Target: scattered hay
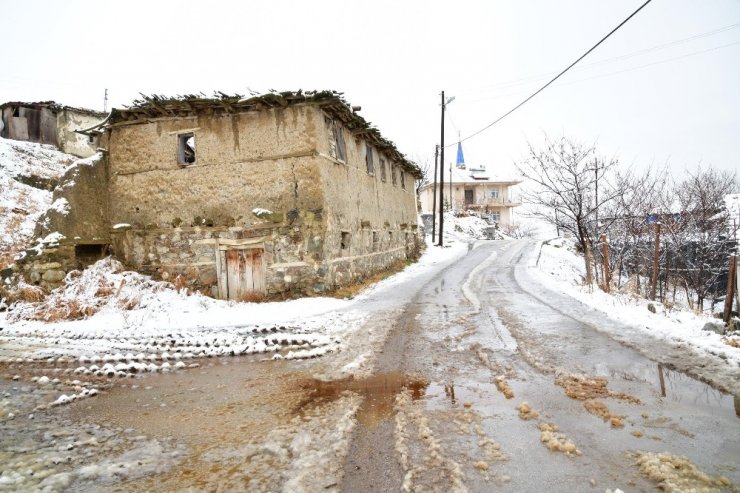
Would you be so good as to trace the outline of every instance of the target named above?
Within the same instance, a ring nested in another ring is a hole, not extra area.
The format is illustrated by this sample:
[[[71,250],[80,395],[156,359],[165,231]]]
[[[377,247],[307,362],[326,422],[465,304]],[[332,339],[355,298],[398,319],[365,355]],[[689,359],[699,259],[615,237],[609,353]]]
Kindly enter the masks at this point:
[[[512,399],[514,396],[513,390],[511,388],[507,383],[504,375],[500,375],[495,378],[495,384],[498,390],[503,393],[506,399]]]
[[[20,281],[15,288],[12,288],[0,286],[0,299],[5,299],[6,303],[11,304],[20,302],[23,303],[36,303],[41,301],[47,294],[43,288]]]
[[[499,461],[501,462],[509,460],[509,457],[501,451],[501,446],[497,442],[490,438],[487,437],[480,440],[478,444],[483,450],[486,457],[489,461]]]
[[[519,417],[524,420],[530,420],[535,419],[539,417],[539,413],[535,410],[530,407],[527,402],[523,402],[516,408],[519,412]]]
[[[475,463],[474,462],[474,467],[478,469],[483,471],[487,471],[489,468],[489,464],[483,461],[479,461]]]
[[[638,398],[622,393],[610,392],[607,387],[607,379],[603,377],[586,377],[574,375],[569,376],[560,376],[555,379],[555,383],[565,389],[566,395],[573,399],[582,400],[601,398],[613,398],[623,400],[635,404],[640,404],[641,402]]]
[[[726,337],[721,338],[722,342],[729,346],[736,348],[740,348],[740,341],[738,341],[738,339]]]
[[[125,272],[120,262],[108,257],[97,262],[83,271],[70,271],[65,278],[63,284],[46,295],[41,288],[22,283],[15,292],[18,298],[8,314],[8,321],[35,320],[50,322],[62,320],[73,320],[90,317],[105,307],[126,310],[132,310],[146,304],[142,301],[142,297],[156,298],[160,292],[172,289],[172,284],[154,281],[147,277],[134,272]]]
[[[638,430],[634,430],[636,431],[632,431],[631,434],[632,435],[637,438],[639,438],[643,437],[643,433]]]
[[[601,418],[605,421],[609,421],[614,428],[620,428],[624,426],[624,416],[612,414],[604,403],[600,401],[592,399],[584,400],[583,406],[588,412]]]
[[[672,455],[667,453],[638,452],[636,455],[637,459],[636,463],[639,467],[642,474],[656,482],[661,490],[668,492],[681,492],[690,491],[701,493],[719,492],[723,489],[732,488],[732,483],[724,476],[715,477],[709,476],[700,470],[685,457]]]
[[[562,433],[558,431],[557,425],[543,422],[538,425],[541,432],[541,442],[551,451],[559,451],[564,453],[569,456],[578,456],[583,455],[581,451],[577,449],[576,445],[571,441]]]

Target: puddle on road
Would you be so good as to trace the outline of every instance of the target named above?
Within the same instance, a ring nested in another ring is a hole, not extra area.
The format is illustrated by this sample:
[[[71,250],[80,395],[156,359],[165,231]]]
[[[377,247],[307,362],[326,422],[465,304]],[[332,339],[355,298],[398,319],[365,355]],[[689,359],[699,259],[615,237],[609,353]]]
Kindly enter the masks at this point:
[[[413,401],[423,397],[429,382],[423,378],[404,375],[398,372],[392,372],[374,375],[366,378],[358,378],[350,377],[343,379],[331,381],[326,381],[311,379],[300,381],[298,385],[306,395],[298,405],[295,413],[300,413],[306,408],[314,405],[336,400],[346,391],[358,393],[364,398],[356,417],[359,423],[367,427],[373,427],[380,421],[392,415],[396,396],[404,389],[410,390]]]

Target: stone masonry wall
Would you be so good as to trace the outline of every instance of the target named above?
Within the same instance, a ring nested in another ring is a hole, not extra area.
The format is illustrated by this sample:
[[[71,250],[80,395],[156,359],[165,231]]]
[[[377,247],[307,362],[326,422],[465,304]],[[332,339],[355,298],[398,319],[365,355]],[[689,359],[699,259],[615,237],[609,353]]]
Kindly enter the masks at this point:
[[[330,277],[332,284],[343,285],[387,267],[392,264],[418,255],[420,245],[414,177],[401,169],[398,165],[376,148],[372,148],[374,167],[374,172],[368,173],[366,158],[366,142],[361,138],[356,138],[346,129],[342,129],[347,157],[343,162],[336,159],[336,146],[331,128],[332,123],[321,113],[317,113],[314,127],[319,128],[319,168],[322,182],[327,184],[325,194],[326,236],[323,255],[328,259]],[[381,168],[381,158],[385,161],[386,170],[384,178]],[[400,177],[404,172],[403,183]]]

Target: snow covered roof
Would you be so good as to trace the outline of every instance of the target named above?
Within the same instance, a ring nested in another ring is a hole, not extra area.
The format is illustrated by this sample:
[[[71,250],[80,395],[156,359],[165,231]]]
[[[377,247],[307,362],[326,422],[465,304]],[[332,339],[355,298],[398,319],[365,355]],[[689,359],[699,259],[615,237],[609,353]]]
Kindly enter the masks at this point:
[[[28,108],[38,109],[47,108],[56,113],[57,112],[65,110],[87,115],[100,117],[104,117],[106,113],[84,108],[76,107],[60,104],[53,101],[27,102],[13,101],[0,104],[0,109],[3,109],[7,107],[16,107],[18,106]]]
[[[118,123],[143,120],[159,117],[183,117],[197,115],[218,115],[285,107],[301,104],[310,104],[317,105],[332,118],[341,122],[354,136],[364,138],[377,148],[384,151],[392,158],[400,163],[401,167],[417,178],[421,178],[422,173],[418,165],[408,159],[398,150],[393,142],[383,137],[377,128],[357,113],[344,98],[342,93],[330,90],[318,91],[299,91],[271,92],[260,95],[253,95],[247,98],[238,94],[230,95],[217,91],[211,98],[202,93],[187,95],[170,96],[141,94],[142,98],[136,100],[129,106],[122,109],[113,109],[108,121],[108,126],[114,126]]]
[[[451,184],[492,184],[515,185],[523,181],[512,177],[503,176],[493,173],[488,172],[484,166],[473,166],[466,169],[453,168],[451,178],[449,170],[445,170],[445,184],[453,183]],[[422,189],[432,186],[432,182],[427,182],[422,187]]]

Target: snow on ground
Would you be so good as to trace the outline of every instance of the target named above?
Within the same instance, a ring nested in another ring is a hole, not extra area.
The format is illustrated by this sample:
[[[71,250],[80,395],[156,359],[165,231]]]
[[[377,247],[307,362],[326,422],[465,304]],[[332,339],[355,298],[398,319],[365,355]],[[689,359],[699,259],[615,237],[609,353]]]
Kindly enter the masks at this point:
[[[703,329],[708,322],[721,323],[718,319],[677,308],[669,309],[660,303],[647,300],[625,292],[608,294],[595,287],[591,289],[582,285],[582,280],[585,276],[585,269],[582,257],[573,252],[573,241],[558,239],[542,243],[537,262],[538,269],[530,269],[533,276],[541,283],[552,290],[566,294],[620,322],[657,338],[683,342],[698,351],[712,354],[740,367],[740,350],[723,342],[724,337],[740,342],[740,335],[725,336]],[[656,312],[652,313],[648,307],[649,303],[655,307]]]
[[[0,138],[0,267],[11,262],[14,254],[21,250],[32,237],[36,220],[52,204],[52,192],[44,186],[51,181],[59,179],[65,171],[77,158],[59,151],[53,146]],[[63,209],[66,204],[58,203],[56,207]]]

